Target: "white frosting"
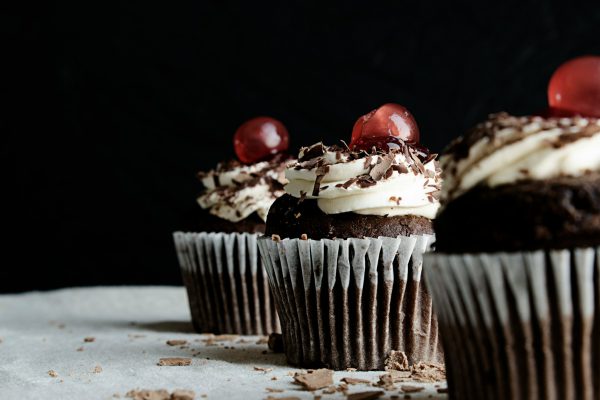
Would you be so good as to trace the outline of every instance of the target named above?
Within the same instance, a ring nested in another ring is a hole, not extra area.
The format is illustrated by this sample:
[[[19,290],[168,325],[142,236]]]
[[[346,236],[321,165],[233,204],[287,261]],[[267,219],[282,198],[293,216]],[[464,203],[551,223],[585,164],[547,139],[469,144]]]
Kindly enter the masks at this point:
[[[358,182],[343,186],[350,179],[362,177],[367,178],[372,169],[380,162],[385,162],[383,155],[371,155],[370,163],[366,164],[367,157],[350,160],[347,154],[326,150],[322,158],[326,170],[322,178],[318,195],[312,195],[317,176],[322,170],[316,167],[310,168],[306,167],[310,160],[292,165],[286,169],[285,174],[289,182],[285,187],[287,193],[298,198],[305,194],[306,199],[316,199],[319,207],[324,213],[333,214],[352,212],[360,214],[397,216],[402,215],[415,215],[433,219],[440,204],[436,198],[440,183],[439,168],[436,172],[435,160],[423,165],[424,173],[412,168],[413,160],[408,160],[403,153],[395,153],[390,165],[404,166],[403,172],[395,170],[387,178],[382,177],[371,186],[362,185]]]
[[[480,129],[487,129],[488,133],[470,146],[467,157],[458,158],[452,153],[441,158],[440,162],[445,173],[442,197],[444,203],[479,185],[493,187],[504,184],[508,184],[527,179],[540,180],[564,176],[580,176],[590,171],[600,171],[600,120],[590,120],[580,117],[555,120],[544,120],[539,117],[512,117],[505,114],[491,116],[490,121],[479,126]]]
[[[226,170],[211,171],[203,175],[200,179],[207,191],[197,198],[198,204],[204,209],[208,209],[211,214],[232,222],[238,222],[246,218],[255,212],[265,222],[269,208],[276,199],[285,193],[282,189],[276,189],[277,181],[282,185],[287,182],[283,175],[283,164],[279,163],[260,162],[252,165],[238,165]]]

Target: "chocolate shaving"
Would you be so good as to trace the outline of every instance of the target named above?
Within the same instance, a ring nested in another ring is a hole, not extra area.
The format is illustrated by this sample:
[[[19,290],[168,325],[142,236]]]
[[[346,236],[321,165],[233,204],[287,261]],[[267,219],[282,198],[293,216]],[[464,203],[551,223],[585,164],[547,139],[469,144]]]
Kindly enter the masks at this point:
[[[329,386],[333,384],[333,371],[328,369],[319,369],[315,370],[310,370],[306,373],[297,373],[293,376],[295,383],[302,385],[306,390],[317,390]]]
[[[392,152],[379,159],[381,160],[371,169],[369,175],[374,181],[378,181],[382,179],[388,170],[394,162],[395,156]]]
[[[322,142],[320,142],[306,148],[302,148],[303,152],[302,156],[297,160],[300,162],[302,162],[314,159],[323,156],[325,153],[326,149]]]

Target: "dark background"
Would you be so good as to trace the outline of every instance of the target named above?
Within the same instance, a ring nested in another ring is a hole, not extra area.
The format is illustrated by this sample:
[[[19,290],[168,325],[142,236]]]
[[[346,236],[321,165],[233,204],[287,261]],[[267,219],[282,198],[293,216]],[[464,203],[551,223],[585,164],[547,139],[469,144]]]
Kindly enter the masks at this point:
[[[285,122],[291,134],[293,147],[322,140],[348,139],[356,117],[387,101],[405,104],[420,124],[422,142],[438,152],[449,140],[492,112],[506,110],[516,114],[532,113],[546,107],[546,84],[553,70],[565,59],[584,54],[600,54],[600,3],[516,1],[459,3],[452,1],[334,3],[282,2],[275,4],[216,2],[129,2],[118,5],[82,1],[4,11],[1,22],[5,40],[3,92],[6,102],[2,119],[1,173],[3,213],[2,268],[0,291],[18,291],[80,285],[132,284],[179,284],[180,278],[170,233],[193,225],[192,213],[199,188],[194,172],[213,167],[217,161],[234,155],[230,139],[238,124],[255,115],[271,115]]]

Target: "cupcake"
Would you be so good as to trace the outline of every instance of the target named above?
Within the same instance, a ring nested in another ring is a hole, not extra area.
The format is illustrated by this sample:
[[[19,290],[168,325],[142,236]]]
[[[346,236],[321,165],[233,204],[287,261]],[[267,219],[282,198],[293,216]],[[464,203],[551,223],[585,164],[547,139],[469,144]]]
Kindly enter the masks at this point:
[[[285,163],[289,158],[283,154],[288,148],[288,133],[281,122],[268,117],[259,117],[246,122],[234,134],[234,148],[239,159],[219,163],[215,169],[197,174],[204,190],[197,200],[199,206],[195,232],[175,232],[174,238],[183,279],[188,294],[193,324],[196,331],[201,332],[251,334],[266,334],[279,331],[279,323],[257,247],[257,237],[265,231],[265,222],[269,206],[283,193]]]
[[[427,283],[432,293],[445,350],[450,398],[462,399],[600,399],[600,119],[600,57],[577,59],[559,68],[551,80],[549,91],[551,109],[543,116],[513,116],[506,113],[495,114],[450,145],[440,161],[444,172],[440,211],[434,223],[437,237],[436,252],[427,255],[425,265]],[[595,94],[596,104],[592,107],[576,93]],[[591,74],[583,72],[590,62],[595,66],[597,80],[590,82]]]
[[[265,237],[259,239],[259,247],[280,318],[286,355],[289,363],[302,367],[355,368],[362,370],[383,370],[387,357],[396,349],[410,364],[420,361],[440,362],[443,358],[429,294],[421,279],[422,257],[434,241],[432,221],[439,205],[440,171],[432,154],[418,144],[419,134],[415,121],[403,106],[387,104],[358,119],[350,144],[328,146],[318,143],[300,150],[298,160],[286,169],[286,193],[275,201],[268,214]]]

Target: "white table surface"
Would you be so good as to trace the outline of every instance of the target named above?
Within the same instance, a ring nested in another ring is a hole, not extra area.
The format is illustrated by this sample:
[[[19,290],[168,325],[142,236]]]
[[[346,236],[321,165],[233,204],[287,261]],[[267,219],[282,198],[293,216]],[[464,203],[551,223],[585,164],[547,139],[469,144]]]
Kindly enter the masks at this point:
[[[269,396],[280,398],[293,396],[303,399],[312,399],[322,391],[309,392],[294,384],[290,372],[301,371],[286,365],[284,354],[263,353],[267,348],[267,344],[256,344],[258,337],[238,337],[231,341],[208,345],[202,341],[210,336],[195,334],[192,330],[186,295],[183,288],[171,287],[97,287],[66,289],[48,292],[35,292],[13,295],[0,295],[0,399],[104,399],[125,398],[125,394],[132,389],[188,389],[196,392],[196,399],[265,399]],[[423,391],[409,394],[411,399],[445,399],[446,395],[438,393],[438,389],[447,387],[445,382],[433,384],[414,384],[425,387]],[[383,372],[351,372],[341,371],[334,374],[334,384],[339,384],[342,377],[367,378],[375,383]],[[191,366],[157,366],[159,359],[164,357],[192,357]],[[365,384],[349,385],[349,393],[368,391],[380,389]],[[404,398],[406,394],[400,390],[397,383],[397,389],[387,392],[380,398]],[[183,339],[188,340],[189,348],[167,345],[166,340]],[[323,395],[321,399],[346,398],[341,392],[333,395]],[[273,369],[268,372],[256,371],[254,366]],[[285,391],[274,393],[268,392],[266,388],[281,389]],[[84,342],[85,337],[94,337],[94,342]],[[56,371],[56,378],[49,375],[49,370]]]

